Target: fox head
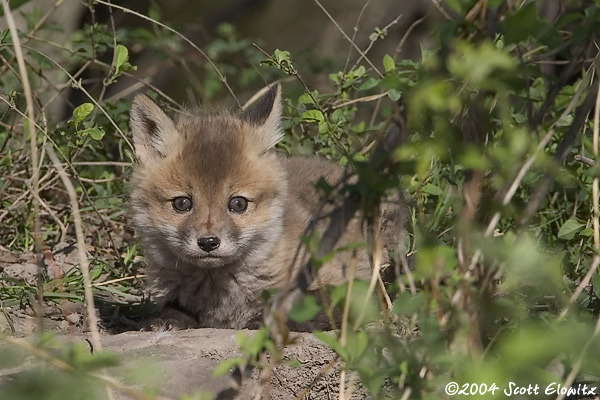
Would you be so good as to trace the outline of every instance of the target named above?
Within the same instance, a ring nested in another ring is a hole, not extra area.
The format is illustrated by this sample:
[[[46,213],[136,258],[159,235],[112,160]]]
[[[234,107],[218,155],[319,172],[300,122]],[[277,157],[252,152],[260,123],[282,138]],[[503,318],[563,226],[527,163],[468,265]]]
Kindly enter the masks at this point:
[[[261,257],[266,257],[282,231],[285,198],[287,194],[287,177],[273,149],[282,136],[279,126],[281,110],[281,88],[274,84],[253,104],[240,112],[221,111],[212,113],[202,109],[192,110],[173,120],[157,105],[146,96],[138,95],[133,102],[130,115],[130,121],[137,160],[132,179],[131,204],[134,222],[140,234],[148,256],[163,267],[183,261],[199,267],[208,268],[259,262]]]

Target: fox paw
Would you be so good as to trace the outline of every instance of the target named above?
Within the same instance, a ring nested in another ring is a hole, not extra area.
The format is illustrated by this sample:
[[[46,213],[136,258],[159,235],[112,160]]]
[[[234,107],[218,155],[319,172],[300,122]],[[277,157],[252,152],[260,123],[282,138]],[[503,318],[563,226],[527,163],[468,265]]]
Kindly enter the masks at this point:
[[[158,331],[181,330],[198,328],[198,322],[190,315],[177,308],[171,307],[167,304],[163,309],[159,316],[151,317],[142,322],[141,326],[143,331]]]
[[[195,321],[192,323],[188,323],[179,319],[173,318],[166,318],[160,316],[147,319],[141,323],[141,331],[151,331],[155,332],[170,331],[176,331],[181,330],[192,329],[197,327]]]

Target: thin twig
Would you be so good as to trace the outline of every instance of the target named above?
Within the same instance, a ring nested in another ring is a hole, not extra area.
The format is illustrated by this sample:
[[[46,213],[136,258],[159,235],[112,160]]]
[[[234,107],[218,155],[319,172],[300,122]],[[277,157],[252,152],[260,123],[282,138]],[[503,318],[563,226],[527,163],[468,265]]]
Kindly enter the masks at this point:
[[[352,40],[343,30],[336,21],[320,2],[319,0],[313,0],[326,15],[335,26],[342,35],[352,46],[365,60],[369,65],[379,76],[379,77],[383,77],[383,75],[364,53]]]
[[[358,32],[358,26],[360,22],[365,11],[369,5],[371,1],[372,0],[367,0],[363,6],[358,16],[355,24],[353,30],[353,34],[351,40],[353,44],[355,42],[356,36]],[[343,70],[345,75],[347,73],[347,69],[349,64],[352,53],[353,48],[351,44],[348,53],[344,66]]]
[[[130,73],[125,71],[121,71],[121,75],[127,77],[136,81],[140,84],[146,86],[155,92],[160,96],[169,102],[176,107],[180,107],[179,103],[178,103],[173,99],[154,85],[145,79],[138,78],[138,77]],[[119,99],[124,97],[132,91],[132,89],[128,88],[124,88],[119,92],[111,95],[109,98]],[[106,68],[110,68],[111,66],[99,60],[93,60],[93,63],[102,66]],[[137,86],[136,88],[134,90],[137,90]]]
[[[372,39],[371,39],[369,44],[365,50],[363,51],[363,55],[360,56],[355,63],[353,67],[354,68],[356,68],[360,62],[370,51],[375,43],[375,42],[380,38],[376,37]],[[381,30],[385,32],[386,31],[394,25],[397,24],[402,16],[402,14],[401,14],[397,16],[397,17],[384,27]]]
[[[435,7],[444,17],[445,18],[450,21],[452,20],[452,18],[445,10],[440,4],[442,3],[442,0],[430,0]]]
[[[111,29],[113,44],[113,59],[110,67],[107,72],[105,77],[102,82],[102,88],[100,93],[97,99],[98,103],[102,103],[108,87],[111,83],[110,79],[114,72],[115,68],[117,52],[117,43],[116,32],[112,8],[108,7],[109,18]],[[98,110],[99,109],[95,108],[90,119],[90,123],[93,125],[95,122]],[[92,15],[96,14],[92,10]],[[90,7],[93,8],[93,3]],[[98,57],[94,57],[95,60]]]
[[[357,103],[368,102],[374,101],[383,97],[387,96],[387,92],[382,93],[363,97],[357,98],[350,100],[337,104],[332,105],[332,109],[336,109],[340,108]]]
[[[595,161],[592,159],[582,155],[578,154],[573,157],[575,161],[578,161],[589,166],[595,166]]]
[[[147,16],[125,7],[120,6],[103,0],[93,0],[97,3],[121,10],[122,11],[131,14],[148,21],[161,27],[178,36],[201,54],[210,65],[232,96],[238,106],[241,108],[241,104],[227,81],[214,62],[209,58],[207,54],[189,39],[178,31],[166,25]]]
[[[406,31],[398,44],[395,49],[393,59],[396,61],[406,41],[414,29],[429,17],[427,13],[426,15],[414,21],[413,22]]]
[[[145,273],[140,275],[130,276],[129,276],[121,278],[118,278],[93,284],[94,287],[98,287],[105,286],[110,284],[128,280],[138,279],[142,279],[146,277]]]
[[[133,144],[131,142],[125,134],[120,128],[114,120],[108,113],[88,91],[81,85],[81,81],[77,79],[72,75],[59,63],[44,53],[35,49],[24,46],[26,48],[42,56],[55,65],[63,72],[67,75],[72,83],[73,88],[81,90],[89,100],[93,103],[96,108],[100,109],[100,110],[130,148],[132,150],[134,150]]]

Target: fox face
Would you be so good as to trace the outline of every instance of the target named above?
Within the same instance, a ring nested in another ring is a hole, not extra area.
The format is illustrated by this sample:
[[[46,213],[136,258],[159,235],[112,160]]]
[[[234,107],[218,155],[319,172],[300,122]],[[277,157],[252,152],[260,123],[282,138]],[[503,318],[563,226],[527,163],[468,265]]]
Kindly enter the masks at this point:
[[[282,138],[279,128],[280,110],[280,86],[272,86],[260,99],[241,113],[222,112],[209,114],[202,110],[192,111],[172,120],[158,106],[145,96],[136,96],[131,109],[131,125],[138,162],[133,172],[131,204],[134,222],[141,236],[149,261],[165,268],[177,268],[180,264],[193,268],[219,268],[230,266],[256,264],[267,258],[283,229],[284,206],[287,193],[287,178],[272,147]]]

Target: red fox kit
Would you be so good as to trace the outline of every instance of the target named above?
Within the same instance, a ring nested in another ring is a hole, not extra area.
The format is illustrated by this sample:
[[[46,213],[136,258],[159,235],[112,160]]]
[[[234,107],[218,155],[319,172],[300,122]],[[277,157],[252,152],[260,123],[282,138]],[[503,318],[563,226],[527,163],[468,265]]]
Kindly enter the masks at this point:
[[[147,276],[159,304],[182,311],[193,318],[195,327],[237,328],[255,327],[260,319],[260,309],[257,299],[264,289],[282,287],[289,279],[300,239],[320,200],[314,185],[321,175],[333,184],[343,173],[335,164],[316,158],[297,157],[287,158],[277,156],[274,147],[282,136],[279,126],[281,107],[281,88],[273,84],[260,99],[242,112],[194,110],[173,120],[145,95],[135,97],[131,111],[131,125],[138,162],[133,172],[131,202],[134,223],[140,235],[147,262]],[[339,255],[319,271],[322,284],[338,284],[344,281],[347,259]],[[342,239],[343,243],[362,241],[361,222],[356,220]],[[369,264],[363,256],[357,275],[364,278],[370,275]]]

